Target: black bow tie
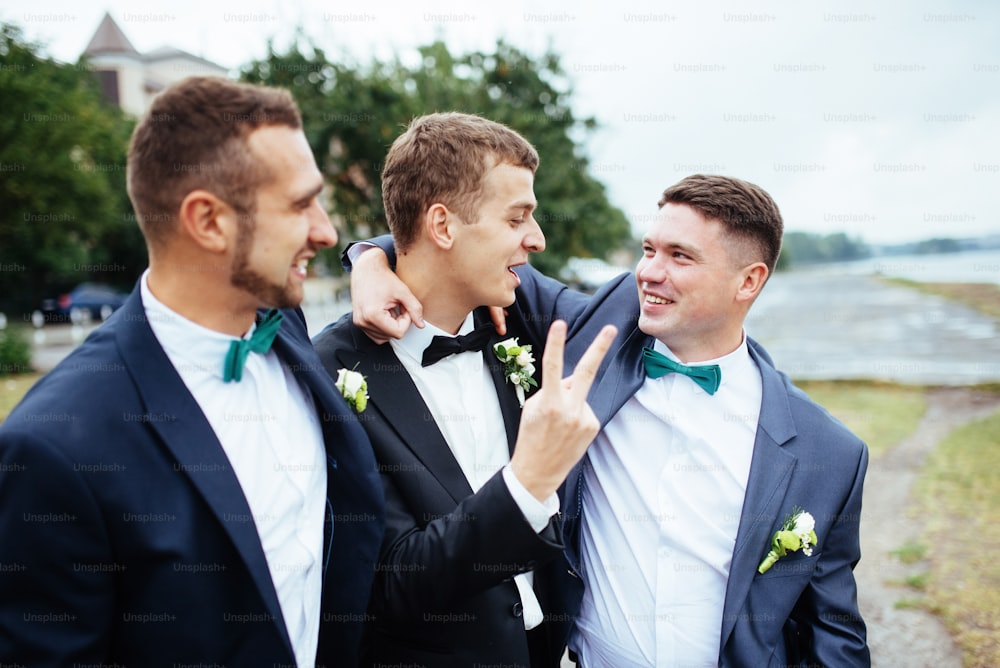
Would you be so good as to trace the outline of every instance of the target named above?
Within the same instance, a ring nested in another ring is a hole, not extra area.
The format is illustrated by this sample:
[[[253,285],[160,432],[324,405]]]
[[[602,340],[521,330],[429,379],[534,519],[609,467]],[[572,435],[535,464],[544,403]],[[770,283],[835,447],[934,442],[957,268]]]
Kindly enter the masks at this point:
[[[423,351],[422,366],[426,367],[450,355],[470,351],[483,351],[495,330],[493,324],[487,324],[479,327],[468,334],[455,337],[443,336],[434,336],[429,346]]]

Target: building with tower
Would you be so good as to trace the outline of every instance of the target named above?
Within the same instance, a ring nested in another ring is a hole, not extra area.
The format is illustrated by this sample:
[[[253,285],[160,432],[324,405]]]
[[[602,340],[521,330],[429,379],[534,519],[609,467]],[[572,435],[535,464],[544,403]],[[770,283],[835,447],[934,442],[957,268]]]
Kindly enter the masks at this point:
[[[222,66],[174,47],[162,47],[145,54],[138,52],[115,21],[106,13],[84,52],[100,83],[100,88],[105,98],[127,112],[137,117],[143,114],[156,94],[169,85],[189,76],[228,76],[228,71]]]

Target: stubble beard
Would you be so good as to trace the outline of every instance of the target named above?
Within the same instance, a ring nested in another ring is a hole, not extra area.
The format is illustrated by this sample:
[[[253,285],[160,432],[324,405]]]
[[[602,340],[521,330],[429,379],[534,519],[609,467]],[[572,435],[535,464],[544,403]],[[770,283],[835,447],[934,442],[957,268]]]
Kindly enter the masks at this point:
[[[251,214],[241,219],[241,227],[237,242],[236,251],[233,261],[230,281],[232,285],[252,295],[265,305],[269,307],[281,309],[290,309],[298,307],[301,302],[301,295],[293,294],[291,288],[288,284],[279,284],[271,282],[255,270],[250,267],[249,258],[254,239],[255,219]]]

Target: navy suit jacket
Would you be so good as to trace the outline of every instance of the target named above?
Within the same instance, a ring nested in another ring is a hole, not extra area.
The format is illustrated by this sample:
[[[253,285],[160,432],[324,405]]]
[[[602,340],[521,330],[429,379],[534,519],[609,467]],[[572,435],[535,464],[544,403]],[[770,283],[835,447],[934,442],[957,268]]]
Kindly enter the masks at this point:
[[[290,666],[296,662],[248,504],[227,458],[205,416],[161,348],[147,323],[137,286],[125,305],[33,388],[0,427],[0,599],[0,663],[35,666],[104,665],[173,666],[180,664]],[[327,453],[328,496],[318,665],[355,666],[384,520],[384,502],[370,445],[365,433],[323,369],[311,345],[301,311],[287,311],[273,348],[310,390],[320,413]]]
[[[563,547],[555,519],[540,535],[533,530],[511,495],[499,471],[475,494],[413,381],[388,344],[378,346],[353,324],[349,313],[315,337],[314,344],[328,372],[335,377],[339,368],[354,369],[367,377],[369,403],[359,419],[370,436],[380,468],[387,504],[386,530],[371,603],[369,632],[365,644],[365,665],[424,665],[436,668],[467,668],[474,665],[558,666],[567,618],[554,612],[547,585],[552,579],[545,565],[561,561]],[[517,439],[521,411],[512,385],[506,382],[500,362],[489,350],[504,337],[494,335],[484,354],[495,384],[511,452]],[[521,603],[513,575],[535,570],[535,591],[548,618],[533,634],[530,643],[524,628]],[[489,321],[484,309],[476,312],[477,326]]]
[[[859,529],[863,481],[869,459],[865,444],[776,370],[766,351],[750,338],[749,352],[761,372],[763,391],[757,434],[724,604],[719,665],[751,667],[801,665],[870,666],[865,627],[858,610],[853,569],[860,558]],[[509,309],[509,327],[526,330],[540,340],[551,321],[559,317],[571,323],[565,354],[568,374],[604,324],[615,324],[620,330],[596,377],[588,399],[602,425],[606,425],[645,381],[641,350],[654,341],[638,329],[639,302],[634,274],[623,274],[589,298],[570,291],[527,266],[517,270],[522,279],[516,303]],[[818,546],[810,557],[799,551],[782,558],[763,575],[756,568],[770,548],[771,537],[796,505],[815,516]],[[570,577],[564,588],[567,609],[578,611],[584,583],[579,577],[578,536],[584,460],[568,477],[565,487],[565,528]]]

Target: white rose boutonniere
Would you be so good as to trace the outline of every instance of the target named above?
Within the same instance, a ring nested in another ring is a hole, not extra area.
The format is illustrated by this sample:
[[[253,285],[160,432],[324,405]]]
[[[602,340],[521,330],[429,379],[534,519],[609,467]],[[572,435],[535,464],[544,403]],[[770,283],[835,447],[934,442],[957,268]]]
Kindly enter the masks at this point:
[[[361,373],[343,368],[338,371],[338,375],[335,384],[348,403],[358,414],[365,410],[368,398],[367,389],[367,383],[365,378]]]
[[[780,558],[791,552],[801,549],[807,556],[811,556],[813,548],[817,545],[817,537],[814,530],[815,526],[815,521],[812,515],[797,507],[793,507],[792,512],[785,520],[782,527],[772,536],[771,549],[758,567],[758,572],[763,574]]]
[[[497,357],[504,365],[504,374],[508,382],[514,384],[517,397],[521,406],[524,406],[526,394],[533,386],[537,388],[538,384],[533,377],[535,372],[534,359],[531,353],[531,345],[519,346],[517,338],[513,337],[505,340],[494,345],[494,351]]]

